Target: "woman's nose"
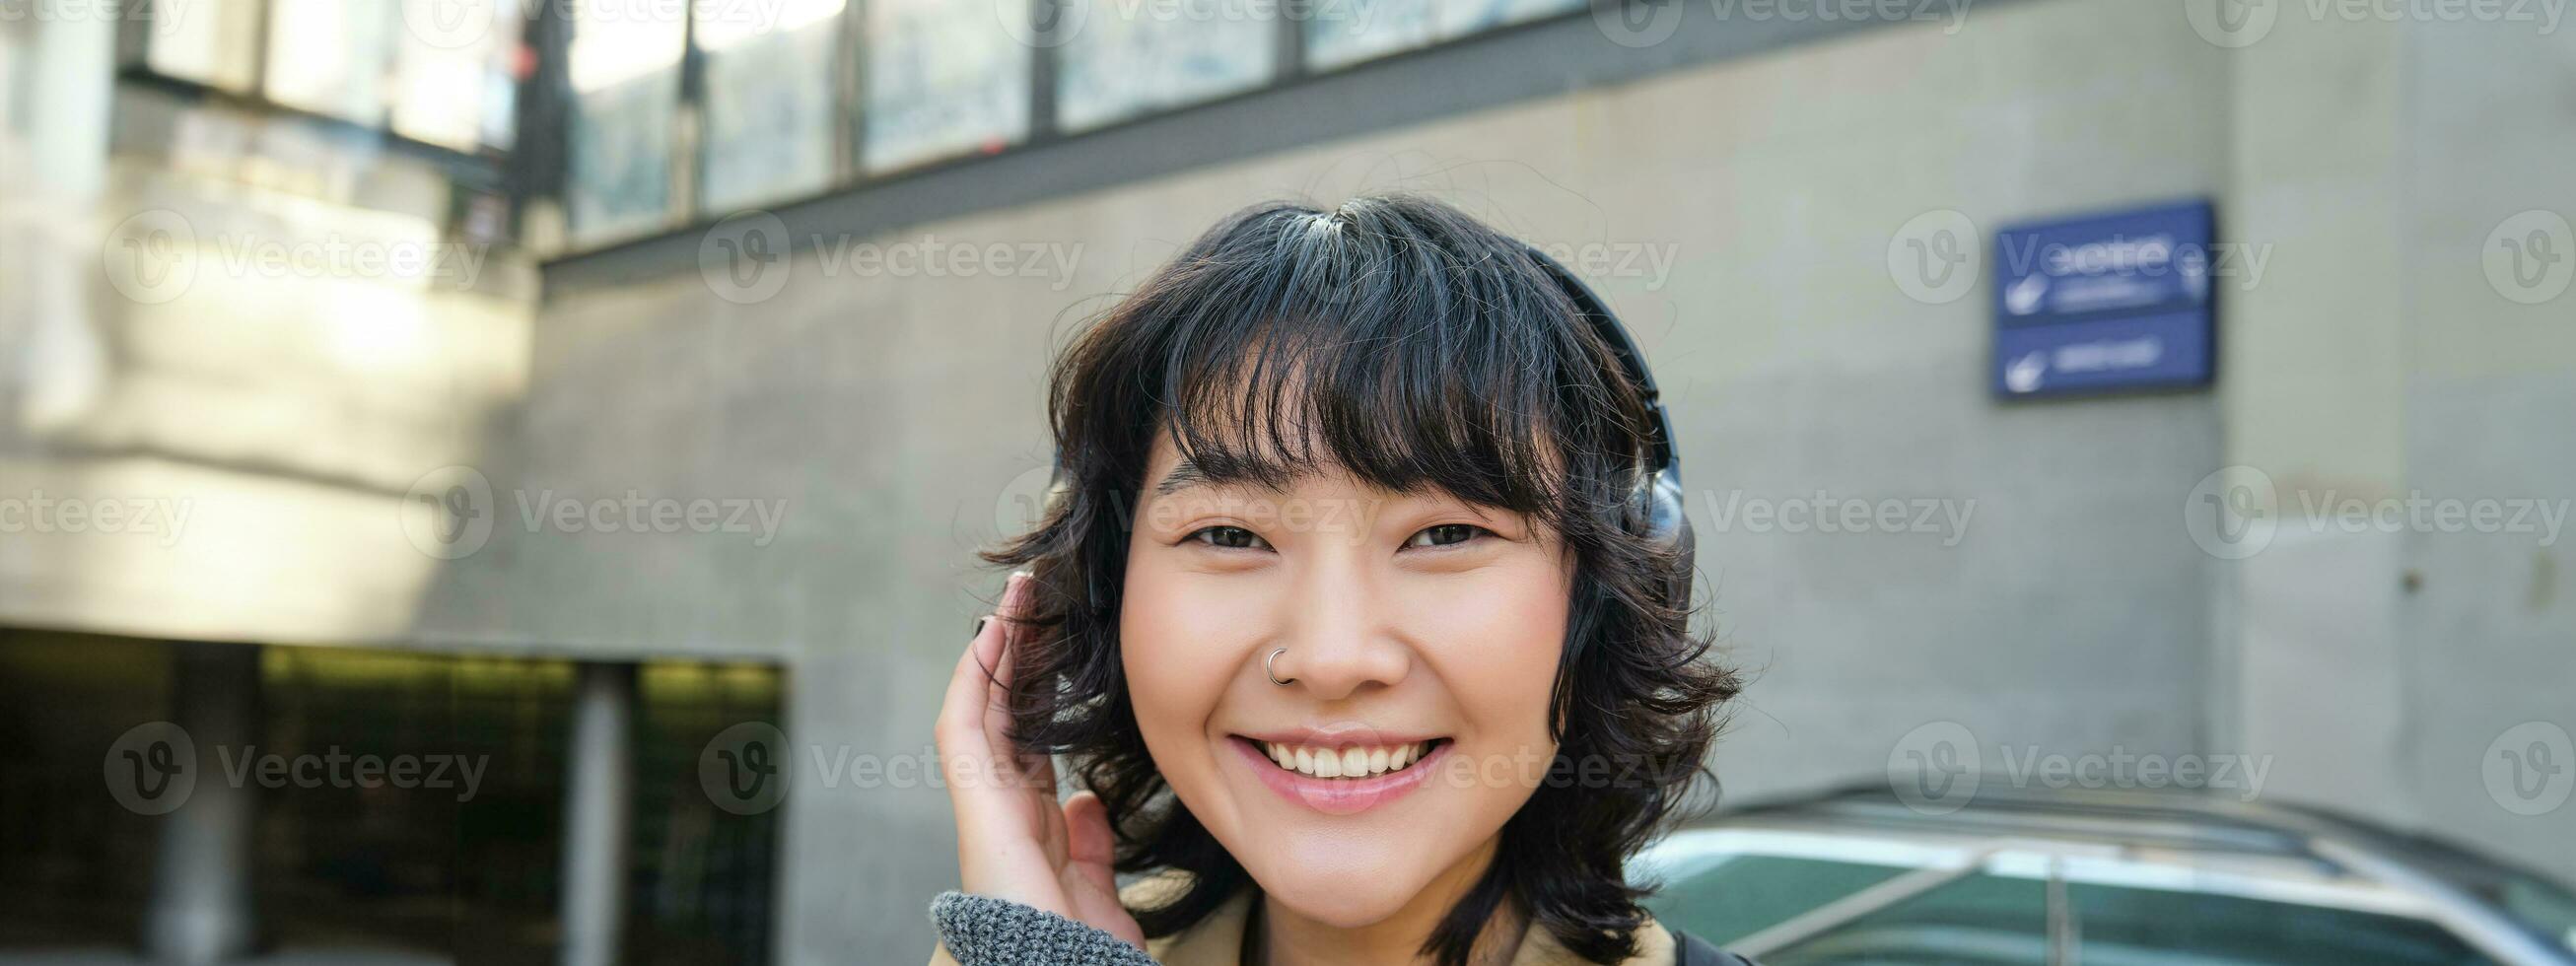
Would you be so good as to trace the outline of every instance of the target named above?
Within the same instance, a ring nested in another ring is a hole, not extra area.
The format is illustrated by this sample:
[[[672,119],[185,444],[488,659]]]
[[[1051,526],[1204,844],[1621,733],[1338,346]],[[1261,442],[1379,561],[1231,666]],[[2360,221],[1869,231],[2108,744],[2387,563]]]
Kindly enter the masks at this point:
[[[1301,578],[1295,599],[1290,602],[1289,629],[1279,645],[1290,649],[1275,660],[1271,669],[1277,680],[1295,679],[1289,685],[1326,702],[1351,697],[1374,687],[1391,687],[1402,680],[1412,664],[1412,652],[1386,617],[1384,581],[1368,573],[1365,567],[1336,563],[1312,568]]]

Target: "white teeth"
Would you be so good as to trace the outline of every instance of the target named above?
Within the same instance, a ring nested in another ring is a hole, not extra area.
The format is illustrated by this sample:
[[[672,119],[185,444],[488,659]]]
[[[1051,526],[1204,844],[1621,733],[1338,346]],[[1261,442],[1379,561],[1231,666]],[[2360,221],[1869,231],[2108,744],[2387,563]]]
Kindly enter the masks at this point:
[[[1274,742],[1263,745],[1264,754],[1282,768],[1317,778],[1362,778],[1400,770],[1420,760],[1430,748],[1429,742],[1389,746],[1330,748],[1292,745]]]

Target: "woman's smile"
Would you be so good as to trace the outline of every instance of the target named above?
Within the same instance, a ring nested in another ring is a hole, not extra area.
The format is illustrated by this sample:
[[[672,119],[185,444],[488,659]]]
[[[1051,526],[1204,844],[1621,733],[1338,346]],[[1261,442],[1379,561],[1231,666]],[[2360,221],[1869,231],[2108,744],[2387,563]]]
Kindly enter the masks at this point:
[[[1334,736],[1299,730],[1256,735],[1230,734],[1227,741],[1237,751],[1254,779],[1289,801],[1329,815],[1350,815],[1383,805],[1427,783],[1454,743],[1448,738],[1381,737],[1344,731]]]

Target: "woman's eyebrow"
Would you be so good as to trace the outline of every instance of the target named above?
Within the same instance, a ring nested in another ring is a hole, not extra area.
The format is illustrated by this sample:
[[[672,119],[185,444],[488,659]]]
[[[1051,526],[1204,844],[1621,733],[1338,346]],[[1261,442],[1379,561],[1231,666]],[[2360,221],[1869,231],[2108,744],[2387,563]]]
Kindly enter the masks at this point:
[[[1180,490],[1195,486],[1211,485],[1218,482],[1188,456],[1183,456],[1155,487],[1158,496],[1168,496]],[[1241,486],[1276,494],[1287,492],[1283,487],[1264,484],[1254,479],[1234,483]]]
[[[1167,496],[1188,487],[1207,485],[1213,482],[1212,478],[1188,456],[1182,456],[1156,487],[1157,495]]]

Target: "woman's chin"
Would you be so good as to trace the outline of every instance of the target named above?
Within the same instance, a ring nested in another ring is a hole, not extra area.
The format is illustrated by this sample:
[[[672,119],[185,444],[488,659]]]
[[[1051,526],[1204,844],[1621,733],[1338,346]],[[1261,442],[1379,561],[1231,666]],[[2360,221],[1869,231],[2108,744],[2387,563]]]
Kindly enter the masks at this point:
[[[1378,923],[1396,915],[1412,897],[1410,889],[1389,886],[1385,881],[1362,884],[1349,882],[1297,881],[1278,888],[1263,884],[1264,895],[1300,917],[1340,929],[1357,929]],[[1311,876],[1299,876],[1301,880],[1317,879]]]
[[[1265,895],[1301,917],[1340,928],[1359,928],[1383,921],[1399,913],[1430,882],[1432,870],[1418,868],[1419,856],[1353,854],[1350,843],[1318,843],[1315,848],[1293,850],[1307,854],[1282,855],[1269,869],[1250,869]]]

